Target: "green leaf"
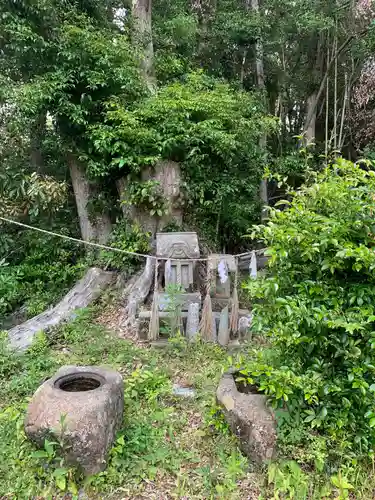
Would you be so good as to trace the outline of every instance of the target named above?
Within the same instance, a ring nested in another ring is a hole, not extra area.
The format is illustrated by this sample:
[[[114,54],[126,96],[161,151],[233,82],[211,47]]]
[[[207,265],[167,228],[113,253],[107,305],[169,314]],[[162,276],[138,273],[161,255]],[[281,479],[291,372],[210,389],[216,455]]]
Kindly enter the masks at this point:
[[[55,480],[56,485],[61,491],[65,491],[66,489],[67,484],[66,477],[64,476],[57,476]]]
[[[332,484],[336,487],[340,487],[340,481],[338,477],[339,476],[332,476],[331,479]]]
[[[49,454],[44,450],[39,450],[34,452],[30,455],[34,458],[49,458]]]
[[[271,484],[274,482],[276,476],[277,470],[278,472],[278,467],[276,463],[271,463],[268,467],[268,483]]]
[[[341,488],[349,490],[354,489],[354,486],[349,483],[346,478],[342,478],[341,483]]]
[[[327,415],[328,412],[326,407],[323,407],[321,411],[320,410],[319,418],[321,419],[325,419]]]
[[[54,446],[55,446],[59,443],[48,441],[46,438],[44,442],[44,447],[49,456],[52,456],[54,452]]]
[[[125,445],[125,439],[124,435],[122,435],[117,439],[117,443],[123,446]]]
[[[307,416],[304,420],[304,422],[309,423],[307,422],[311,422],[316,418],[315,414],[314,414]]]
[[[56,468],[53,473],[54,477],[66,476],[69,470],[65,468]]]
[[[74,495],[78,495],[78,488],[75,482],[69,481],[68,486],[68,491]]]
[[[278,200],[280,201],[276,202],[274,206],[276,207],[282,205],[289,205],[292,203],[288,200]]]

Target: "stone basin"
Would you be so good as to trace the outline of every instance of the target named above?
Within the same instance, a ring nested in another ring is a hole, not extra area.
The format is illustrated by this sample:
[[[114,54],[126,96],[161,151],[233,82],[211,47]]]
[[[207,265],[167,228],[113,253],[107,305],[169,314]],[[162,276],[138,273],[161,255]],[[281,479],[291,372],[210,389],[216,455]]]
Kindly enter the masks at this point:
[[[222,408],[226,419],[232,431],[239,439],[240,448],[249,458],[258,463],[261,463],[274,458],[277,437],[276,430],[276,420],[273,412],[267,405],[267,399],[265,395],[254,392],[245,393],[238,390],[235,380],[235,374],[231,373],[225,373],[221,379],[216,394],[218,402]]]
[[[91,475],[101,471],[105,468],[107,455],[121,426],[124,403],[124,395],[123,380],[120,374],[111,370],[90,366],[83,367],[75,366],[64,366],[58,370],[56,374],[41,385],[35,393],[28,407],[25,423],[25,434],[40,447],[44,447],[44,439],[58,441],[62,438],[64,445],[63,453],[68,463],[80,467],[85,475]]]

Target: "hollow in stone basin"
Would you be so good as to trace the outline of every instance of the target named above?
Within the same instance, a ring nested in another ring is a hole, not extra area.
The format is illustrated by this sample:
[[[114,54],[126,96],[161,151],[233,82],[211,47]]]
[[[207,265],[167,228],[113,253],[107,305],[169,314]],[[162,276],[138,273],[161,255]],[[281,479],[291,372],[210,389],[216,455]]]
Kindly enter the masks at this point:
[[[91,391],[96,389],[100,387],[103,383],[103,379],[99,376],[93,373],[78,373],[74,374],[67,375],[56,380],[54,386],[59,389],[66,392],[82,392]]]
[[[260,391],[259,390],[257,386],[252,384],[246,384],[242,381],[237,381],[237,376],[240,376],[240,374],[234,373],[233,375],[235,380],[236,386],[238,391],[243,394],[265,394]]]

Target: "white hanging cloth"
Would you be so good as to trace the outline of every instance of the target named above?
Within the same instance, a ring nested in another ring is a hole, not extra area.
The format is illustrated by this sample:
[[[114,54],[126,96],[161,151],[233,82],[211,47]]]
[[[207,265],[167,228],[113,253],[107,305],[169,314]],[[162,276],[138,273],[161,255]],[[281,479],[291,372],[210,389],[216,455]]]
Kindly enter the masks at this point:
[[[251,255],[250,266],[249,264],[250,277],[254,279],[258,278],[257,277],[257,263],[256,252],[254,251],[252,251]]]
[[[228,279],[228,271],[227,264],[225,260],[221,260],[218,265],[218,273],[220,278],[221,284],[225,284]]]

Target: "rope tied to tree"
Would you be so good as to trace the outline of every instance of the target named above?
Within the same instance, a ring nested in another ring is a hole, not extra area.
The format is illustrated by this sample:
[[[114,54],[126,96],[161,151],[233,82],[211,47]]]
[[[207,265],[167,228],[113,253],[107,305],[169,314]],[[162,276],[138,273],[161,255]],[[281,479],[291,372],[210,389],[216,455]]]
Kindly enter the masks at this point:
[[[16,225],[23,228],[36,231],[45,234],[77,243],[119,253],[144,258],[149,258],[161,261],[166,261],[170,260],[170,257],[158,257],[153,255],[134,252],[89,241],[83,240],[69,236],[46,230],[0,216],[0,220],[4,222]],[[178,262],[184,262],[188,261],[195,262],[206,262],[210,260],[209,256],[201,258],[177,259],[172,260]],[[263,249],[248,251],[234,256],[238,258],[247,256],[252,254],[252,252],[261,253],[266,249]]]

